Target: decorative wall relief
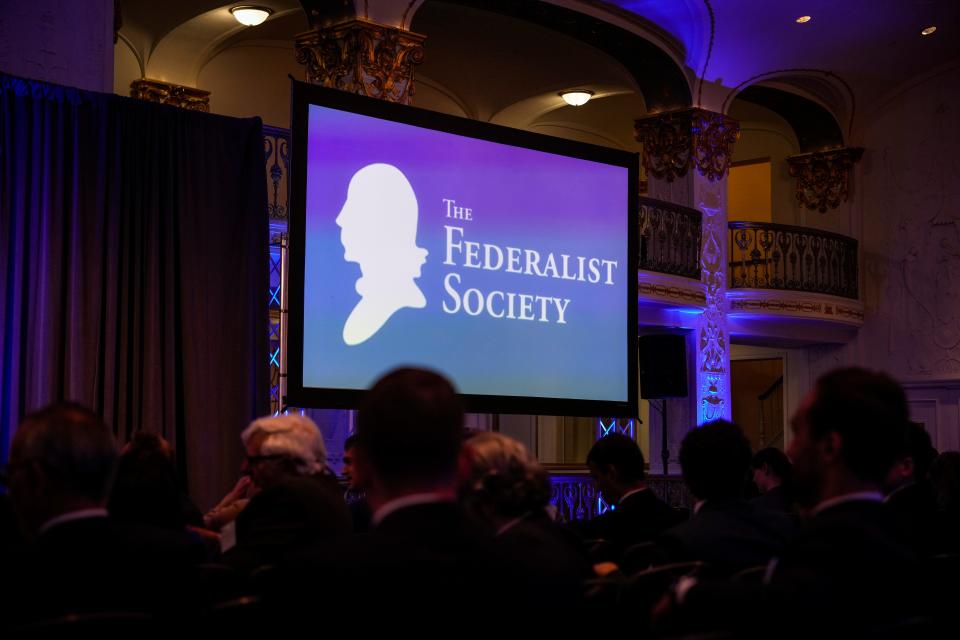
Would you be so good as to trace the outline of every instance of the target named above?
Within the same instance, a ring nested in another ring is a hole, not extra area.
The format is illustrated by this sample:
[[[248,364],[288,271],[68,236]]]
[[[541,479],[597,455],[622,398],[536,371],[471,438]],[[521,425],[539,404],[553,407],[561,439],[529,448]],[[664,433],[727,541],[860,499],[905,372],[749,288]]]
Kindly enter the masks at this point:
[[[858,351],[867,365],[889,371],[900,379],[935,383],[960,379],[960,166],[956,151],[960,145],[960,67],[952,67],[891,99],[871,121],[863,140],[868,151],[857,167],[864,222],[861,243],[864,254],[863,298],[866,308],[866,322],[858,337]]]
[[[726,263],[726,214],[722,194],[712,194],[720,200],[721,206],[710,207],[701,202],[700,208],[704,214],[704,242],[701,254],[702,280],[706,287],[706,308],[698,324],[697,333],[698,350],[697,358],[698,412],[697,420],[699,424],[722,418],[730,419],[729,346],[726,325],[726,292],[727,284]]]
[[[731,159],[733,145],[739,137],[740,129],[737,121],[723,114],[696,108],[690,108],[662,113],[635,120],[635,137],[643,146],[642,158],[644,167],[648,174],[660,180],[672,183],[676,178],[685,176],[691,165],[695,166],[701,175],[712,181],[718,181],[726,175]]]
[[[296,37],[296,61],[306,66],[307,80],[312,83],[389,101],[410,104],[414,93],[414,67],[423,61],[425,36],[401,29],[359,20],[351,20],[327,27],[317,27]]]
[[[290,160],[290,131],[286,129],[263,126],[264,148],[268,194],[268,216],[271,221],[288,219],[288,180]]]
[[[130,94],[133,98],[170,105],[190,110],[209,112],[209,100],[210,92],[196,88],[147,79],[132,81]]]
[[[824,213],[829,209],[834,209],[849,198],[850,175],[853,166],[862,156],[864,148],[841,148],[826,151],[798,154],[787,158],[790,176],[797,178],[796,197],[801,206]]]

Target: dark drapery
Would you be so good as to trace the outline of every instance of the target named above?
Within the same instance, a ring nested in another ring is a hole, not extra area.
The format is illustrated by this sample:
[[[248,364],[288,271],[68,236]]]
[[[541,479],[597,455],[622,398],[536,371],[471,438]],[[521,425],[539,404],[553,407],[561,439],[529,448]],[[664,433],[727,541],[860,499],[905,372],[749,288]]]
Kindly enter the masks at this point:
[[[242,451],[237,434],[252,418],[268,411],[267,344],[268,236],[260,120],[228,118],[0,75],[0,452],[4,461],[17,423],[25,413],[59,399],[76,400],[100,412],[122,442],[140,428],[160,433],[174,445],[191,493],[201,505],[209,505],[235,481]]]

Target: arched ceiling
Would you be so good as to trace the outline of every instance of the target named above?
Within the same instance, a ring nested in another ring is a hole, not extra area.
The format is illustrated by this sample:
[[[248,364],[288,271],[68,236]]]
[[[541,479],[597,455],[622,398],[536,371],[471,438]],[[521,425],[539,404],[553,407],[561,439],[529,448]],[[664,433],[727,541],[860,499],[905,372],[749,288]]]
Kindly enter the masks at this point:
[[[275,12],[261,27],[243,28],[233,20],[224,0],[120,0],[123,22],[119,37],[137,58],[146,76],[193,86],[205,65],[225,49],[254,41],[270,41],[291,49],[293,36],[309,27],[307,8],[337,6],[374,19],[405,24],[429,36],[423,74],[441,90],[462,101],[465,113],[488,120],[541,119],[556,91],[576,85],[601,86],[608,97],[632,91],[650,111],[693,103],[715,110],[727,110],[737,95],[754,85],[778,89],[811,101],[830,112],[847,140],[858,116],[868,112],[891,90],[937,66],[960,60],[960,3],[955,0],[468,0],[285,0],[257,0]],[[938,33],[922,38],[919,30],[933,23]],[[806,25],[794,22],[799,15],[813,16]]]

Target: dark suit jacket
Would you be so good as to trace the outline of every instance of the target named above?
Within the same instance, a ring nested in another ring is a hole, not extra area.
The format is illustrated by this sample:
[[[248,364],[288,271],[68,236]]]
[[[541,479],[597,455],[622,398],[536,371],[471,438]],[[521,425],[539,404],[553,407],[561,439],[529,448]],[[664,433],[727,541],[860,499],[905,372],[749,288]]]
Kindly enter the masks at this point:
[[[891,493],[884,504],[893,517],[903,536],[918,555],[931,555],[937,552],[937,508],[936,495],[932,486],[926,482],[917,482],[901,488]]]
[[[793,506],[786,491],[785,486],[781,485],[770,490],[765,493],[750,500],[750,503],[763,510],[774,511],[782,513],[791,513]]]
[[[206,552],[202,542],[183,531],[175,531],[148,526],[117,523],[106,517],[92,517],[58,524],[42,534],[4,571],[8,586],[15,586],[12,599],[3,601],[12,608],[2,617],[5,622],[21,623],[61,616],[75,612],[120,612],[127,611],[167,613],[179,609],[190,601],[189,591],[194,568],[205,559]]]
[[[680,514],[655,495],[651,490],[647,489],[628,496],[612,510],[583,523],[574,523],[572,527],[586,539],[603,539],[611,542],[621,550],[634,544],[653,540],[664,530],[678,523],[681,519]]]
[[[554,598],[563,597],[573,606],[582,593],[584,581],[595,576],[590,562],[577,537],[550,519],[544,510],[538,510],[529,514],[495,537],[507,556],[522,565],[529,580],[541,580],[543,590],[552,591]],[[561,604],[556,598],[552,604],[556,606]]]
[[[356,616],[372,629],[409,630],[430,636],[432,625],[441,625],[439,617],[455,619],[472,633],[510,624],[521,616],[534,615],[548,623],[551,619],[544,608],[552,596],[550,581],[534,575],[530,566],[510,556],[524,546],[499,543],[485,527],[474,521],[456,503],[431,503],[405,507],[387,515],[369,534],[356,536],[344,544],[322,546],[291,558],[286,567],[289,578],[282,583],[289,590],[276,594],[277,618],[290,621],[313,617],[318,601],[341,618]]]
[[[286,555],[314,544],[348,537],[352,531],[351,516],[335,479],[325,476],[288,477],[276,485],[255,495],[236,519],[237,544],[224,555],[224,562],[245,573],[264,565],[277,564]]]
[[[710,564],[715,572],[729,574],[749,567],[766,564],[772,557],[781,553],[795,532],[794,522],[788,515],[765,510],[743,500],[725,502],[707,502],[687,521],[663,532],[658,541],[668,560],[672,562],[699,560]]]

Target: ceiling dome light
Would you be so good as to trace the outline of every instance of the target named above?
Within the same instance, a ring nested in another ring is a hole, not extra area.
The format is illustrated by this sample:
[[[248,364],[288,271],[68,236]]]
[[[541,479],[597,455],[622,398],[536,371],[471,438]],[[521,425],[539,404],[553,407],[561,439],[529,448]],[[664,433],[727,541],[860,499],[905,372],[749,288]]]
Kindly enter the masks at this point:
[[[238,22],[246,26],[256,26],[262,24],[272,14],[273,10],[265,7],[244,5],[240,5],[230,9],[231,13]]]
[[[804,15],[797,18],[796,21],[797,23],[802,24],[809,22],[812,18],[812,17],[808,15]]]
[[[922,36],[927,36],[932,34],[937,31],[937,27],[935,26],[931,26],[924,28],[921,32]]]
[[[593,91],[585,90],[575,90],[573,91],[568,91],[560,93],[560,95],[567,104],[571,106],[581,106],[587,103],[595,93]]]

